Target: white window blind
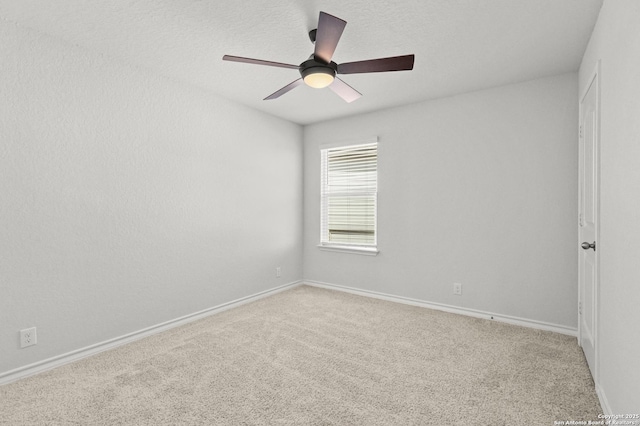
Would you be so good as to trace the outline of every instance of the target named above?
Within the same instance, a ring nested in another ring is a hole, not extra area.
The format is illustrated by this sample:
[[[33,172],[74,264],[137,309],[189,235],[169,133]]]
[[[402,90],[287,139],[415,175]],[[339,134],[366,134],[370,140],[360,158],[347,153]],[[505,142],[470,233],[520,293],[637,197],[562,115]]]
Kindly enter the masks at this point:
[[[321,150],[321,245],[334,245],[375,247],[377,243],[376,228],[377,186],[377,143],[369,143]]]

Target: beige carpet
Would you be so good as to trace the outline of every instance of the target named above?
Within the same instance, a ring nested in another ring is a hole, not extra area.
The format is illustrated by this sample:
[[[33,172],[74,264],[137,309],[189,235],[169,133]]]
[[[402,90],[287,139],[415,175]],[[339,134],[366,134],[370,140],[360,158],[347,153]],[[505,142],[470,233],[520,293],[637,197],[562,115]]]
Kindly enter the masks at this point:
[[[585,361],[575,338],[562,335],[305,286],[293,289],[0,388],[0,425],[109,425],[120,424],[145,425],[188,424],[241,425],[553,425],[555,421],[596,419],[601,411]]]

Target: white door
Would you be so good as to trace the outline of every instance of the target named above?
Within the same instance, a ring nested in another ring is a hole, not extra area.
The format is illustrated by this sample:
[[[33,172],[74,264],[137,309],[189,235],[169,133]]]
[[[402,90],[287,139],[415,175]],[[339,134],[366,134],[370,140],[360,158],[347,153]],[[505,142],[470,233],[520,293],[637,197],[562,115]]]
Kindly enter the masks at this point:
[[[581,99],[580,106],[579,180],[579,276],[579,342],[583,350],[593,377],[597,380],[597,362],[596,344],[598,325],[598,249],[597,243],[598,229],[599,183],[598,177],[599,129],[599,104],[598,71],[596,70],[587,90]]]

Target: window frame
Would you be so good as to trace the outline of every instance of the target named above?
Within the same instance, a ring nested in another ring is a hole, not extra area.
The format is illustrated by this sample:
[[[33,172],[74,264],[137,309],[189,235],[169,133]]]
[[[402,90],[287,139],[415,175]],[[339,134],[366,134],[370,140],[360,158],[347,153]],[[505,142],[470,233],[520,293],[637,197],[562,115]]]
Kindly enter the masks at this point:
[[[322,168],[329,165],[323,162],[324,151],[353,148],[369,145],[376,145],[376,158],[379,151],[379,141],[377,136],[368,139],[353,141],[347,141],[328,144],[324,144],[319,147],[320,153],[320,242],[317,247],[322,250],[345,253],[349,253],[373,256],[379,254],[378,245],[378,223],[377,219],[378,215],[378,191],[379,169],[377,159],[376,160],[376,188],[374,202],[374,244],[358,244],[338,243],[325,241],[325,237],[322,232],[326,230],[323,225],[328,218],[324,217],[326,209],[325,204],[327,170]]]

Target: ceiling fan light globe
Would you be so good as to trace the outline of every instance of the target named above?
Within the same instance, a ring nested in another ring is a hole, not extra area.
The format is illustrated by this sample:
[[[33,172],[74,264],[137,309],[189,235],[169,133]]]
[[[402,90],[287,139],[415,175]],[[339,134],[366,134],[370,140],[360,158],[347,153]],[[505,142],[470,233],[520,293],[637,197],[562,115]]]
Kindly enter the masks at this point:
[[[309,87],[316,88],[324,88],[330,85],[334,80],[334,76],[330,74],[322,72],[313,73],[309,74],[304,77],[304,81]]]
[[[310,87],[315,88],[323,88],[329,86],[334,80],[336,73],[337,66],[334,64],[323,64],[319,63],[313,58],[300,65],[300,72],[304,82]]]

